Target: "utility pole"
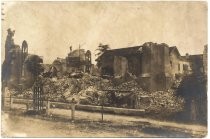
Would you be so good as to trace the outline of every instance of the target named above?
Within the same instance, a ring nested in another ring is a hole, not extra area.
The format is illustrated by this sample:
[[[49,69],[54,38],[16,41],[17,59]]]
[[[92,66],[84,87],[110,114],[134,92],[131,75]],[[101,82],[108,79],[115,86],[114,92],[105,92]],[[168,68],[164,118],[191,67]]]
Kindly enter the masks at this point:
[[[103,123],[104,115],[104,98],[102,98],[102,104],[101,111],[102,117],[102,121]]]

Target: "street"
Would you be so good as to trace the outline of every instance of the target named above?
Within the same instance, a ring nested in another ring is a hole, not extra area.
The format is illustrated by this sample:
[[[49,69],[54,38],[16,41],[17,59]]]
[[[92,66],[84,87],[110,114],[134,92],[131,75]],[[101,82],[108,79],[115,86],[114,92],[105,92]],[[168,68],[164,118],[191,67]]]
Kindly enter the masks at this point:
[[[49,120],[45,120],[37,118],[26,116],[22,116],[7,114],[3,114],[3,124],[2,135],[5,137],[130,137],[134,136],[139,137],[153,137],[153,135],[150,135],[142,132],[137,129],[139,128],[134,126],[129,129],[125,126],[110,122],[107,122],[101,123],[97,121],[83,120],[77,120],[74,122],[69,121],[71,120],[60,120],[58,121],[54,119]]]
[[[104,114],[104,120],[105,121],[101,122],[101,114],[81,111],[76,111],[75,116],[75,120],[71,121],[71,110],[51,109],[51,116],[38,116],[31,115],[31,116],[19,113],[20,114],[13,114],[16,112],[7,112],[2,114],[2,136],[7,137],[201,137],[205,136],[207,132],[207,128],[204,126],[195,125],[179,124],[177,123],[160,121],[132,116],[123,116],[107,114]]]

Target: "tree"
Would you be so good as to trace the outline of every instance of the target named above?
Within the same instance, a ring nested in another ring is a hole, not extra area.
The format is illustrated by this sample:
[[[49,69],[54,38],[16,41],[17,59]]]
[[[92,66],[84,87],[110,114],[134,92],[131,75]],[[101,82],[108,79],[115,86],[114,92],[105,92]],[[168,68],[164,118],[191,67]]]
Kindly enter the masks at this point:
[[[25,64],[28,71],[35,77],[36,77],[41,74],[44,70],[44,67],[40,64],[43,63],[43,59],[41,58],[37,55],[31,55],[27,57],[25,61]]]
[[[100,56],[106,51],[111,48],[108,46],[110,45],[103,45],[101,42],[96,50],[99,52],[95,55],[99,57]]]
[[[96,50],[97,51],[99,52],[97,53],[96,54],[97,58],[96,59],[97,63],[97,67],[100,67],[101,63],[101,61],[100,56],[105,52],[110,49],[109,45],[103,45],[101,42]]]

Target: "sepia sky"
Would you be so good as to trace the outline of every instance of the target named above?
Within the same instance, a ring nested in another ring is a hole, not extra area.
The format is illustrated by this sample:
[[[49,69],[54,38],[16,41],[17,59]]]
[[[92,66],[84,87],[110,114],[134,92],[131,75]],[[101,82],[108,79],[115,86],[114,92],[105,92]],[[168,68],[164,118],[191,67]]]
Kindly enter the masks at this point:
[[[207,2],[7,2],[3,5],[5,14],[2,18],[6,19],[2,22],[2,61],[4,60],[4,45],[7,33],[6,29],[11,28],[15,30],[15,34],[14,39],[16,44],[21,45],[23,40],[27,40],[29,47],[29,53],[33,53],[44,57],[44,63],[52,63],[52,61],[58,57],[65,58],[69,50],[69,46],[72,45],[73,49],[77,49],[80,43],[82,48],[91,50],[93,58],[93,63],[95,58],[94,53],[99,43],[105,44],[109,44],[111,48],[116,48],[129,47],[137,45],[141,45],[146,42],[166,43],[170,46],[177,46],[182,56],[186,53],[193,54],[198,54],[203,52],[204,45],[207,44]]]

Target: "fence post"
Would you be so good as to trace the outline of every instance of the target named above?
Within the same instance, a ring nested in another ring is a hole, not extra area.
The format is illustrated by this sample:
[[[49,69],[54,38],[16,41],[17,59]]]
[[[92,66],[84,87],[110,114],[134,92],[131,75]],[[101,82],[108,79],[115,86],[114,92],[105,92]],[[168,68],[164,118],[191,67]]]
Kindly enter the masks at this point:
[[[76,101],[74,98],[72,98],[71,103],[71,119],[74,120],[75,118],[75,106],[77,102]]]
[[[13,99],[11,95],[10,97],[10,111],[12,109],[13,105]]]
[[[75,103],[72,103],[71,106],[71,116],[72,120],[74,120],[75,114]]]
[[[102,117],[102,121],[103,123],[103,119],[104,107],[102,103],[102,112],[101,110]]]
[[[5,102],[5,94],[6,88],[4,82],[2,84],[2,112],[4,110]]]
[[[47,101],[46,112],[48,116],[50,113],[50,102],[47,98]]]
[[[100,122],[103,122],[104,118],[104,104],[105,98],[104,93],[101,97],[101,113],[102,121]]]
[[[30,110],[29,109],[29,103],[27,101],[26,106],[26,111]]]

